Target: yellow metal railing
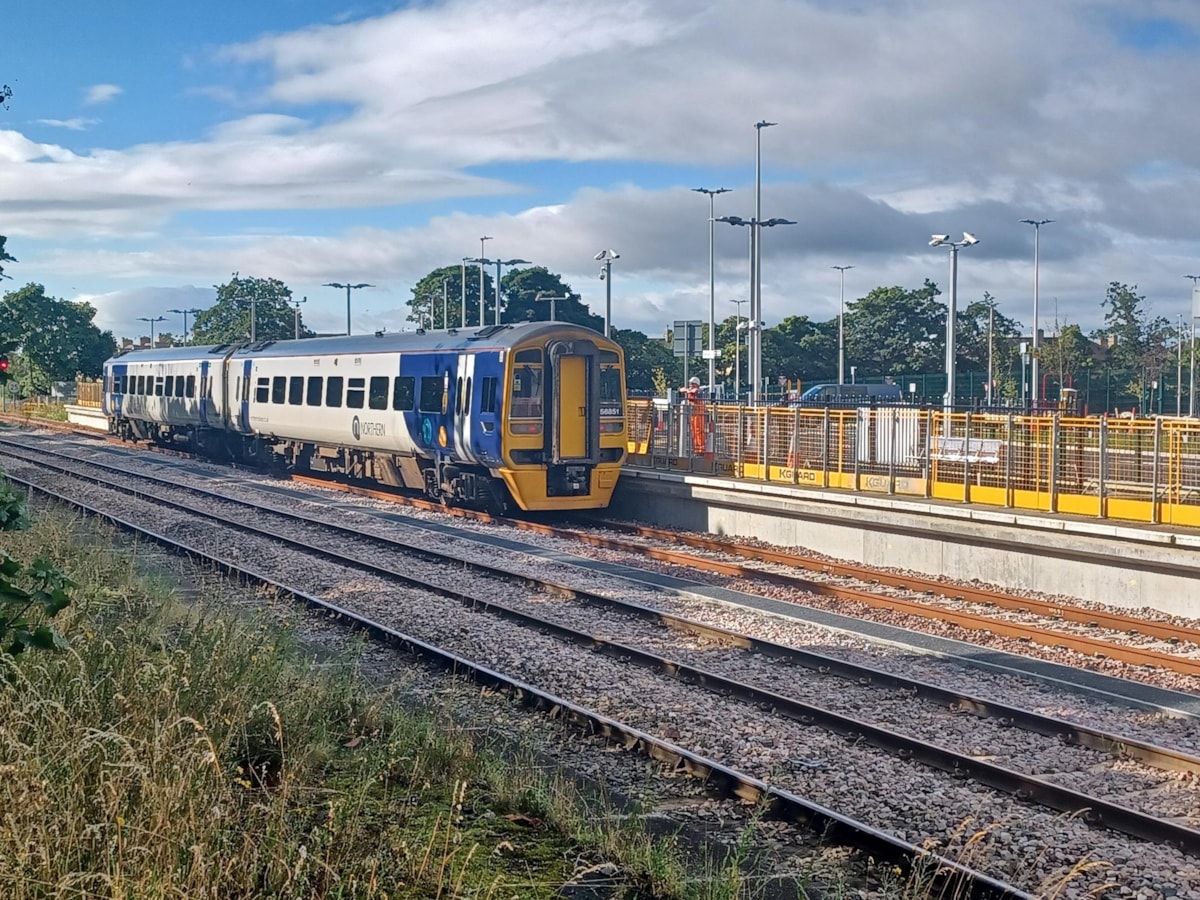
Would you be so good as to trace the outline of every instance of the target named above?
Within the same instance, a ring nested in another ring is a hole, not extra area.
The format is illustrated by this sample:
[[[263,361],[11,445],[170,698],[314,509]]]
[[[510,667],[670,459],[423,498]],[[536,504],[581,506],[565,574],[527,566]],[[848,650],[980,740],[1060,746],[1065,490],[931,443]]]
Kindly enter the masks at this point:
[[[87,407],[101,408],[102,404],[102,384],[99,382],[85,382],[81,381],[77,383],[77,394],[76,405]]]
[[[1065,514],[1200,527],[1200,421],[1179,419],[1138,420],[968,413],[947,416],[939,411],[887,407],[875,409],[812,409],[710,405],[669,405],[662,401],[631,400],[628,407],[629,460],[632,465],[725,475],[753,481],[898,494]]]

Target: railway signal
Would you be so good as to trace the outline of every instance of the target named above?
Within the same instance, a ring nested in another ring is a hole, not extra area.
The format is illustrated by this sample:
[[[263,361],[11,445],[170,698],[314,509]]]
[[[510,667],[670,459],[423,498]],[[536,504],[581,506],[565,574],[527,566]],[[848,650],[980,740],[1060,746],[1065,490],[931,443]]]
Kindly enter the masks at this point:
[[[0,383],[4,383],[7,382],[10,375],[10,362],[7,355],[0,355]]]

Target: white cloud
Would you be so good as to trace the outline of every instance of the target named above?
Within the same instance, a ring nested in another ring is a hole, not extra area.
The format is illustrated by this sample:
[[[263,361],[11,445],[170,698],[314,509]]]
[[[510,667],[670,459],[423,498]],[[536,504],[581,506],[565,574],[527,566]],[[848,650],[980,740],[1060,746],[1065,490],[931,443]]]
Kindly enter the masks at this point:
[[[116,85],[110,84],[96,84],[88,87],[85,92],[83,103],[86,105],[93,105],[107,103],[123,92],[122,88]]]
[[[99,123],[99,119],[80,117],[76,117],[69,119],[41,119],[35,120],[40,124],[46,125],[52,127],[58,127],[70,130],[81,131]]]

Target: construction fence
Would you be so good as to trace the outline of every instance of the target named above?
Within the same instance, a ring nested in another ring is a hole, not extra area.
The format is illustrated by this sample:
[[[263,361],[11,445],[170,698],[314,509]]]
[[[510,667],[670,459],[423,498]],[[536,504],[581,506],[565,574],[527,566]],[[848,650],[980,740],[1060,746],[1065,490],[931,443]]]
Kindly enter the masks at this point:
[[[628,407],[629,465],[713,474],[760,482],[914,496],[1019,509],[1200,528],[1200,420],[1176,418],[1135,419],[980,413],[954,413],[906,407],[831,409],[676,404],[632,399]]]

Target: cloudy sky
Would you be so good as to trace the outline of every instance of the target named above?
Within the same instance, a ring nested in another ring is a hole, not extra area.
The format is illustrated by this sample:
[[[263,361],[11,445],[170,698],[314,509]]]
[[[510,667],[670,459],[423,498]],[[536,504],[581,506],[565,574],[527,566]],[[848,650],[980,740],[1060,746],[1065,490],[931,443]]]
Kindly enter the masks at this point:
[[[40,281],[52,295],[93,302],[101,325],[123,336],[146,332],[138,316],[169,316],[162,328],[181,330],[172,308],[207,307],[231,273],[281,278],[302,298],[305,323],[321,332],[344,328],[345,294],[321,284],[348,280],[376,284],[355,294],[354,330],[402,328],[413,282],[432,269],[478,255],[483,234],[488,256],[522,257],[561,273],[598,313],[605,303],[595,252],[613,248],[613,322],[656,334],[677,318],[708,317],[708,200],[695,187],[732,189],[716,199],[716,215],[754,215],[755,121],[777,122],[762,131],[762,215],[797,221],[765,232],[763,247],[764,318],[773,323],[787,315],[837,316],[840,264],[848,301],[879,285],[948,284],[949,252],[928,247],[930,233],[975,232],[981,242],[959,254],[959,303],[991,293],[1008,316],[1032,324],[1033,230],[1020,219],[1055,219],[1041,231],[1040,319],[1047,332],[1057,319],[1096,327],[1109,281],[1138,285],[1154,313],[1174,320],[1189,311],[1190,273],[1200,272],[1200,118],[1193,107],[1200,84],[1200,5],[1191,0],[972,0],[613,0],[605,4],[555,0],[161,2],[65,0],[5,17],[0,77],[14,95],[0,115],[0,228],[14,257],[7,288]],[[717,316],[729,315],[748,289],[747,230],[717,224],[715,238]]]

